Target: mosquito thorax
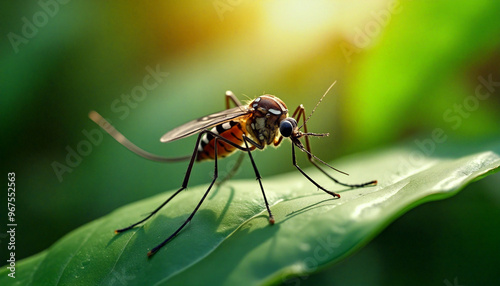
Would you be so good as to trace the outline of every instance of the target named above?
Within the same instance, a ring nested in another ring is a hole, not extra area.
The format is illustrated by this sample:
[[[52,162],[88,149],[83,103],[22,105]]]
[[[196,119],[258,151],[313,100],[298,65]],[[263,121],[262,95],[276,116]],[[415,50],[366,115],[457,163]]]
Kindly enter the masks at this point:
[[[250,102],[249,107],[251,115],[247,121],[247,130],[253,138],[255,138],[261,145],[272,144],[279,136],[279,125],[288,115],[288,110],[284,102],[280,99],[272,95],[263,95]]]

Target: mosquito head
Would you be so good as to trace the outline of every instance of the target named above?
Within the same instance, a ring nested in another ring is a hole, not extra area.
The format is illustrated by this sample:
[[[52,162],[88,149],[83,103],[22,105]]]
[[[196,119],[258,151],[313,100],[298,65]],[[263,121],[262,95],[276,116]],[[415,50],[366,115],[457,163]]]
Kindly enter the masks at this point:
[[[290,117],[288,117],[283,120],[280,123],[279,129],[282,136],[285,137],[289,137],[296,131],[297,127],[297,122],[294,118]]]
[[[279,128],[280,132],[283,137],[290,137],[293,139],[298,139],[304,136],[316,136],[321,137],[330,135],[327,133],[317,133],[305,132],[301,132],[297,126],[297,122],[294,118],[290,117],[287,117],[280,122]]]
[[[272,95],[262,95],[249,103],[249,109],[251,112],[251,116],[246,122],[247,130],[251,136],[257,140],[260,145],[271,144],[276,141],[279,136],[278,130],[280,122],[282,122],[288,115],[288,110],[284,102],[280,99]]]

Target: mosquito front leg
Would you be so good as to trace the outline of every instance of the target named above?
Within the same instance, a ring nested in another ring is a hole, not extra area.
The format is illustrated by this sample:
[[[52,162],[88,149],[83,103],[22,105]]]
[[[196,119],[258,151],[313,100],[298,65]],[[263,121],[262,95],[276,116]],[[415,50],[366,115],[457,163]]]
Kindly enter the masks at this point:
[[[357,188],[377,185],[377,181],[375,180],[359,184],[349,184],[341,182],[334,178],[316,163],[312,154],[311,148],[308,136],[304,136],[305,138],[305,148],[307,152],[308,159],[312,165],[313,165],[324,174],[337,184],[351,188]],[[301,105],[293,112],[293,117],[296,118],[298,124],[301,118],[303,122],[304,133],[308,133],[306,121],[305,108]]]
[[[301,172],[304,177],[305,177],[312,183],[317,187],[323,191],[333,196],[334,197],[340,198],[340,195],[334,192],[327,190],[320,185],[316,182],[299,167],[296,160],[295,149],[295,147],[293,143],[292,145],[292,162],[295,167]]]

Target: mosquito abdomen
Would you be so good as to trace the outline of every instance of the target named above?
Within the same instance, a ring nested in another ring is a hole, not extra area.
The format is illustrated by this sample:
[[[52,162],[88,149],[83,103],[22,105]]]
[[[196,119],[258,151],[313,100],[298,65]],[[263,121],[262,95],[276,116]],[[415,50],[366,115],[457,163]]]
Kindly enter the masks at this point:
[[[240,123],[236,121],[229,121],[213,127],[210,131],[240,146],[243,144],[243,131]],[[215,148],[214,144],[215,142],[215,138],[211,133],[207,133],[203,135],[198,147],[197,161],[210,160],[214,160]],[[237,148],[221,140],[217,140],[217,154],[218,158],[222,158],[228,156],[238,149]]]

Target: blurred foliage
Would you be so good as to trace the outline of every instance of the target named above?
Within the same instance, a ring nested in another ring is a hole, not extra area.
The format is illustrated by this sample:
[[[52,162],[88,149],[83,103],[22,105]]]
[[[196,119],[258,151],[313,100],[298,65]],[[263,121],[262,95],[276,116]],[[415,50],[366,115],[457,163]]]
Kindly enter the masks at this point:
[[[167,145],[160,144],[158,140],[163,133],[186,121],[224,108],[223,95],[228,88],[242,99],[256,97],[264,92],[277,95],[285,101],[290,109],[302,103],[309,112],[329,85],[337,79],[337,84],[308,122],[310,131],[330,132],[330,137],[313,140],[313,150],[319,157],[330,160],[342,155],[393,144],[415,135],[427,140],[440,127],[447,137],[459,140],[468,138],[497,137],[500,118],[498,85],[480,91],[491,93],[488,99],[474,101],[481,78],[500,82],[499,61],[500,22],[497,15],[499,1],[317,1],[305,5],[299,1],[189,1],[181,2],[152,1],[139,5],[135,2],[71,1],[66,4],[47,0],[38,2],[4,2],[0,11],[1,20],[0,63],[2,154],[2,172],[15,171],[17,176],[17,258],[29,256],[46,248],[65,233],[120,206],[180,186],[186,164],[161,165],[138,158],[106,136],[60,182],[51,165],[54,161],[64,165],[69,148],[76,149],[86,138],[82,131],[96,128],[86,115],[93,108],[108,118],[133,141],[152,152],[170,155],[187,154],[192,150],[193,138]],[[168,73],[167,77],[126,115],[113,111],[112,104],[143,84],[148,67]],[[287,143],[283,148],[256,153],[255,158],[264,177],[293,170]],[[193,174],[191,186],[210,180],[211,164],[199,164]],[[15,46],[11,42],[12,33],[21,37],[27,21],[41,24],[26,37],[26,41]],[[469,189],[494,196],[495,184],[473,184]],[[429,255],[422,263],[434,258],[444,265],[452,258]],[[239,178],[252,178],[252,170],[240,171]],[[446,203],[462,206],[468,202],[457,198]],[[391,234],[404,237],[408,230],[403,228]],[[46,20],[38,15],[45,11],[54,11]],[[462,247],[478,248],[475,243],[464,241]],[[488,230],[481,235],[500,236]],[[484,266],[493,261],[485,258]],[[232,156],[224,164],[231,164]]]

